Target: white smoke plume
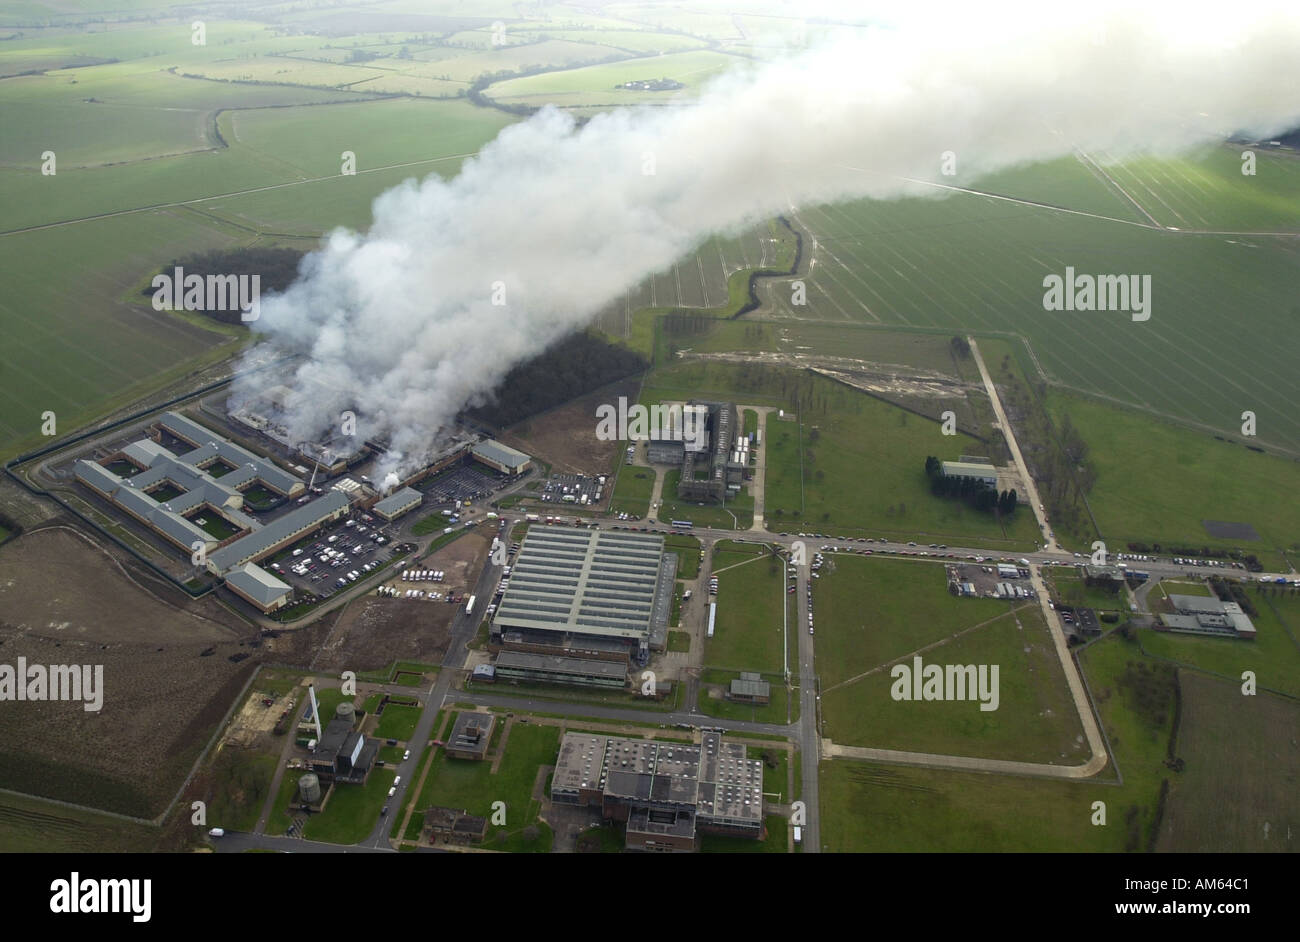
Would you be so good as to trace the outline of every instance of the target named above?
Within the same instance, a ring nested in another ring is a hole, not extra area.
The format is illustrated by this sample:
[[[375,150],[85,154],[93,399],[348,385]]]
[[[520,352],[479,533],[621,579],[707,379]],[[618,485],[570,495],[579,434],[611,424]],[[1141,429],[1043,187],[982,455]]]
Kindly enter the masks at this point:
[[[1269,134],[1300,124],[1300,14],[1294,3],[1250,3],[1060,15],[1029,6],[1024,16],[1001,16],[987,3],[937,14],[930,5],[896,24],[720,77],[691,106],[607,112],[577,130],[569,117],[551,108],[505,129],[452,180],[408,181],[377,198],[369,232],[334,231],[305,261],[300,279],[281,296],[264,300],[257,327],[277,347],[307,354],[286,383],[312,392],[287,420],[293,433],[308,439],[338,424],[340,411],[356,409],[359,434],[388,434],[395,450],[383,472],[407,469],[465,404],[482,400],[512,367],[589,320],[600,308],[652,273],[663,270],[714,233],[733,231],[799,204],[937,193],[911,180],[941,182],[941,154],[955,152],[963,177],[1086,150],[1176,152],[1242,132]]]

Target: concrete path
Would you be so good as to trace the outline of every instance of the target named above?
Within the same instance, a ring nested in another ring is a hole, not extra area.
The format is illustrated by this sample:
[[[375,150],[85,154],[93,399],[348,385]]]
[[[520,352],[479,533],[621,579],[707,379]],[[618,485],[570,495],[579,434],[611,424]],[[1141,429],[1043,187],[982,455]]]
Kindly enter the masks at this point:
[[[1013,428],[1005,413],[995,386],[983,360],[974,337],[967,337],[968,342],[986,388],[987,393],[997,418],[998,426],[1002,431],[1017,468],[1031,508],[1037,519],[1045,541],[1045,551],[1055,552],[1059,550],[1047,520],[1041,499],[1016,441]]]
[[[846,758],[910,766],[1062,779],[1082,779],[1095,775],[1106,765],[1105,753],[1079,766],[1058,766],[1046,764],[949,755],[940,755],[841,745],[826,739],[822,741],[822,755],[827,758]]]

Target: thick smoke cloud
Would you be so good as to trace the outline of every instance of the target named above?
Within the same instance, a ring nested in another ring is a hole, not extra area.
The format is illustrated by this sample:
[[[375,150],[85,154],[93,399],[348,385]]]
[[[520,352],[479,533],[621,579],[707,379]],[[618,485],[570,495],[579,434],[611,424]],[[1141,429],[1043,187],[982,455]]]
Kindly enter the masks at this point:
[[[299,281],[279,297],[264,300],[258,328],[276,347],[307,354],[285,383],[311,392],[287,422],[304,440],[338,424],[342,410],[356,409],[361,434],[386,433],[394,446],[394,469],[419,458],[460,408],[488,394],[510,368],[575,328],[643,277],[664,269],[712,234],[734,230],[797,205],[854,198],[936,194],[916,181],[941,182],[941,153],[954,151],[964,181],[974,174],[1088,150],[1175,152],[1241,132],[1269,134],[1300,123],[1300,13],[1253,4],[1220,4],[1195,14],[1182,4],[1167,16],[1120,11],[1094,19],[1000,19],[984,4],[968,19],[912,20],[725,76],[707,88],[695,105],[601,114],[582,128],[554,109],[507,128],[452,180],[408,181],[377,198],[370,232],[335,231],[307,258]]]

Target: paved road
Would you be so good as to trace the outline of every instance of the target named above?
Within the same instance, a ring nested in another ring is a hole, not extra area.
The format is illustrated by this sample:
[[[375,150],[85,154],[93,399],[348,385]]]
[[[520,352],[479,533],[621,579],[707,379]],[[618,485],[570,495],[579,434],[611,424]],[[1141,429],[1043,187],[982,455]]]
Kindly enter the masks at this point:
[[[974,337],[968,337],[967,340],[986,388],[987,393],[997,418],[999,427],[1007,443],[1028,498],[1030,507],[1038,521],[1040,529],[1046,541],[1045,548],[1049,551],[1055,551],[1059,549],[1048,523],[1041,499],[1016,441],[1013,428],[1005,413],[995,386],[983,360]]]

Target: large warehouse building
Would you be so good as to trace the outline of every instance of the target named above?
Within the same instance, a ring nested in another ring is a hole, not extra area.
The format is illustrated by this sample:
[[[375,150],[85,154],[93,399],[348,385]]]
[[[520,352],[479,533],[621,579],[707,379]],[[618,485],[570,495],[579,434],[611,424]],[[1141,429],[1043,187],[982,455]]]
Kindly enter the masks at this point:
[[[631,849],[667,852],[696,850],[701,832],[758,839],[765,838],[762,789],[763,761],[748,758],[744,742],[726,742],[718,732],[704,732],[700,744],[656,742],[571,732],[564,735],[552,780],[551,795],[553,802],[601,807],[604,818],[626,823],[626,846]]]
[[[488,439],[475,444],[470,450],[472,457],[478,461],[502,473],[513,475],[521,474],[530,467],[531,458],[526,454],[492,439]]]
[[[662,535],[556,526],[533,526],[526,535],[491,625],[491,641],[495,646],[562,655],[582,654],[590,649],[619,652],[642,660],[665,647],[677,560],[674,553],[665,553]]]

